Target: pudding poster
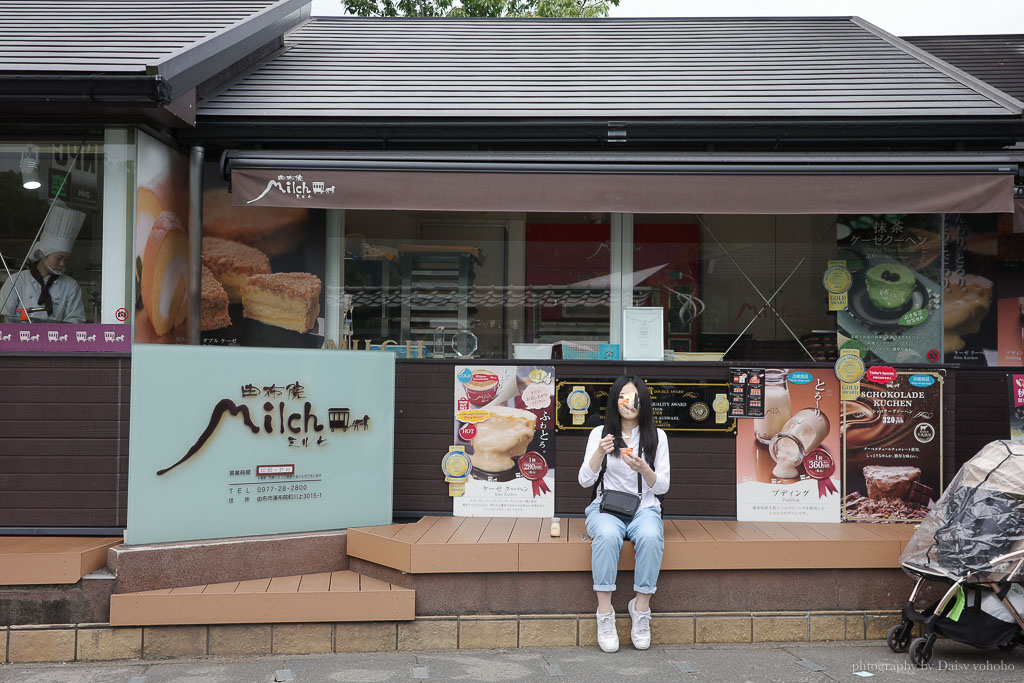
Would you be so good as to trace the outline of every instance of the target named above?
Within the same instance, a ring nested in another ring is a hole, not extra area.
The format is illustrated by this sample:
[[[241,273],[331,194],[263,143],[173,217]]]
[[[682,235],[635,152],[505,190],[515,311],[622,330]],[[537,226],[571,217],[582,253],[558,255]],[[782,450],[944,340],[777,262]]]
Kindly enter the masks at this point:
[[[463,486],[453,487],[453,514],[457,516],[515,517],[554,517],[555,420],[554,411],[555,372],[552,366],[455,366],[453,447],[462,449],[470,458],[470,467]]]
[[[840,383],[833,370],[806,370],[766,369],[764,384],[764,417],[739,419],[737,433],[737,520],[742,521],[803,522],[840,522]]]
[[[847,307],[837,313],[839,351],[850,346],[857,348],[866,363],[937,363],[942,361],[944,334],[942,302],[943,288],[943,216],[939,214],[886,214],[882,215],[839,216],[837,220],[837,259],[844,261],[850,275]],[[964,329],[955,330],[966,335],[976,332],[974,321],[964,320]]]
[[[898,372],[889,383],[861,381],[861,394],[855,401],[843,401],[844,454],[843,459],[844,504],[843,521],[898,522],[920,522],[942,492],[942,375],[935,373]]]

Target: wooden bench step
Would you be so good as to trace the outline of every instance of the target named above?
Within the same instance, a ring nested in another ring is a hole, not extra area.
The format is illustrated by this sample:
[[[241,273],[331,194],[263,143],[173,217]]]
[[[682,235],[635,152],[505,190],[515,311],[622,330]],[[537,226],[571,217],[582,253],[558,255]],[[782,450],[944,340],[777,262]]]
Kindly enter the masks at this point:
[[[589,571],[591,558],[590,542],[583,518],[562,519],[560,537],[550,538],[550,519],[425,517],[414,523],[348,529],[348,556],[410,573],[463,573]],[[915,525],[772,523],[707,520],[665,520],[665,551],[662,570],[898,568],[898,558],[915,530]],[[633,570],[634,558],[632,544],[626,543],[620,556],[620,569]]]
[[[270,578],[111,595],[110,604],[110,625],[151,625],[380,621],[412,620],[415,616],[415,591],[345,570],[325,573]]]
[[[123,539],[119,537],[50,537],[2,536],[0,540],[0,585],[76,584],[83,576],[107,566],[107,550],[111,547],[122,543]]]

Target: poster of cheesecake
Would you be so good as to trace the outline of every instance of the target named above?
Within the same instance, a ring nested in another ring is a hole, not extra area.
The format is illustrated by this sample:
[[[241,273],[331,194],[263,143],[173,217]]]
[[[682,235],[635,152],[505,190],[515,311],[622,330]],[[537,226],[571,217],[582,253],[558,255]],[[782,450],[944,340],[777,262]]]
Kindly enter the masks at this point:
[[[882,214],[837,217],[837,259],[845,261],[852,278],[847,308],[837,313],[839,350],[851,346],[857,348],[867,363],[922,363],[941,362],[944,336],[942,302],[943,278],[943,216],[939,214]]]
[[[134,343],[188,344],[187,320],[189,307],[187,282],[189,269],[188,174],[186,159],[174,149],[159,142],[145,133],[139,132],[137,148],[136,228],[134,270],[135,290]]]
[[[201,322],[201,342],[206,345],[235,345],[269,347],[320,348],[324,345],[323,322],[324,301],[325,239],[322,223],[313,221],[308,209],[234,206],[226,185],[211,171],[213,180],[203,191]]]
[[[736,443],[737,496],[737,520],[742,521],[803,522],[840,522],[840,448],[839,381],[832,370],[795,370],[772,368],[765,370],[764,389],[764,417],[738,420]]]
[[[843,402],[843,520],[848,521],[877,522],[919,522],[939,497],[942,489],[942,374],[927,372],[898,372],[894,380],[884,384],[862,381],[860,398]]]
[[[552,366],[456,366],[454,370],[454,445],[466,449],[471,465],[463,494],[453,497],[453,515],[460,516],[517,517],[554,517],[555,420],[554,413],[555,372]]]
[[[993,302],[999,287],[997,251],[998,244],[997,219],[995,214],[946,214],[945,219],[945,254],[943,308],[944,336],[943,344],[945,362],[974,366],[990,366],[998,364],[997,309]]]

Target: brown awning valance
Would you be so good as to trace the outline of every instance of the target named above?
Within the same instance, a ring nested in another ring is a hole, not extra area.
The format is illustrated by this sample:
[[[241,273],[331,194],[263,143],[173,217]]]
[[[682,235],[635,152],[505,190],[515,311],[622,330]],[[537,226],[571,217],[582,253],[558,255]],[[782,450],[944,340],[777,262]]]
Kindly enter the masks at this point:
[[[370,170],[233,168],[231,174],[234,205],[381,210],[608,212],[742,214],[971,213],[1013,212],[1013,169],[1005,173],[937,173],[755,174],[639,172],[617,173],[401,170]]]

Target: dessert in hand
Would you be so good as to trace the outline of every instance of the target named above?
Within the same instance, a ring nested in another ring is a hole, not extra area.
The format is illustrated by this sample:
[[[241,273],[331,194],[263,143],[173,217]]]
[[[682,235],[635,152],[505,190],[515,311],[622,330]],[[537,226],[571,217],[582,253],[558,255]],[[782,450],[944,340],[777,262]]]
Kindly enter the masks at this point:
[[[879,264],[871,268],[866,272],[865,279],[868,296],[872,304],[882,311],[891,312],[897,311],[907,305],[916,286],[916,277],[915,272],[906,267],[898,264]]]
[[[259,250],[234,241],[213,237],[203,237],[202,244],[202,263],[222,285],[231,303],[241,303],[241,289],[250,275],[271,273],[270,262],[266,255]]]
[[[301,241],[305,233],[308,209],[233,206],[230,195],[225,187],[204,191],[203,202],[203,229],[204,235],[237,241],[259,250],[271,258],[294,250]]]
[[[141,293],[144,307],[148,314],[156,334],[162,336],[185,321],[187,314],[188,237],[177,216],[171,212],[165,211],[159,215],[151,228],[143,255],[142,266]]]
[[[254,275],[249,277],[241,290],[244,317],[301,333],[307,332],[314,326],[320,310],[319,299],[322,285],[320,279],[314,275],[306,273],[276,273]]]
[[[943,306],[944,306],[945,349],[947,353],[961,349],[966,345],[961,336],[977,333],[985,316],[988,312],[991,304],[993,285],[992,281],[978,275],[964,274],[962,284],[950,283],[945,294]]]
[[[202,269],[201,308],[200,327],[202,331],[214,330],[229,326],[231,322],[228,312],[228,297],[224,289],[215,277],[209,268],[204,265]]]
[[[515,467],[514,458],[524,455],[535,433],[537,418],[534,413],[526,410],[501,406],[495,406],[486,409],[488,416],[486,420],[477,424],[477,432],[472,442],[473,446],[472,463],[473,467],[486,472],[499,473]]]

